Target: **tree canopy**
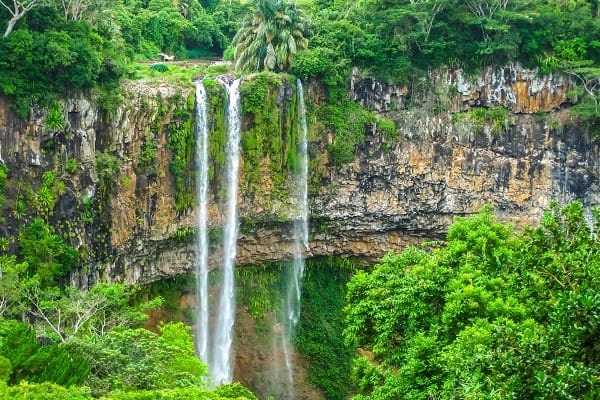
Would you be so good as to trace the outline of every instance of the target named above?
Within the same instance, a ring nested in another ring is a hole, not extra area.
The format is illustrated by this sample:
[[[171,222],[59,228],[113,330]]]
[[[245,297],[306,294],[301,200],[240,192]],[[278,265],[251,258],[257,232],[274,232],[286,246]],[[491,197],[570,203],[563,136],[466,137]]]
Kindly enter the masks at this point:
[[[236,34],[232,42],[235,47],[235,57],[236,69],[243,71],[257,71],[261,70],[274,71],[285,71],[289,69],[298,51],[306,48],[308,43],[306,36],[308,32],[308,21],[303,12],[293,3],[289,3],[283,0],[256,0],[252,2],[254,9],[252,14],[245,18],[240,29]]]
[[[434,244],[434,251],[410,248],[399,254],[389,254],[369,272],[358,272],[348,284],[345,337],[347,344],[362,350],[355,362],[354,375],[361,390],[356,399],[421,399],[440,398],[507,399],[511,398],[594,399],[600,394],[598,375],[600,371],[600,285],[600,244],[596,235],[600,222],[596,209],[592,223],[588,223],[582,203],[575,202],[563,208],[554,205],[544,216],[540,227],[515,234],[509,226],[495,222],[490,207],[470,218],[459,218],[448,232],[446,244]]]

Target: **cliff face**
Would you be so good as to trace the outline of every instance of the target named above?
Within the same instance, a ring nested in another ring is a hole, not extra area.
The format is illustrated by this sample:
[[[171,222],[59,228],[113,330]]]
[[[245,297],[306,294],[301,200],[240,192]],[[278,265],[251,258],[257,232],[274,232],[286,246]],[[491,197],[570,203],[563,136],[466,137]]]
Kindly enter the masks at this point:
[[[573,100],[566,95],[572,84],[560,76],[540,77],[515,65],[484,71],[480,77],[469,79],[459,71],[435,71],[426,80],[405,87],[377,82],[354,72],[349,96],[380,115],[393,120],[398,130],[394,137],[384,135],[375,124],[367,127],[367,140],[358,149],[353,163],[334,167],[325,152],[332,133],[314,121],[310,142],[311,175],[309,256],[334,255],[375,258],[390,250],[443,236],[455,216],[473,213],[486,204],[494,205],[500,218],[520,225],[536,223],[552,199],[564,203],[579,197],[588,206],[600,204],[600,146],[573,121],[568,107]],[[123,104],[107,112],[87,98],[71,99],[61,104],[66,127],[55,132],[44,125],[48,115],[41,111],[24,123],[9,110],[5,99],[0,98],[0,155],[10,170],[8,191],[3,213],[7,218],[0,228],[7,237],[32,216],[16,212],[20,198],[34,207],[43,172],[51,170],[66,184],[66,190],[56,191],[56,202],[46,218],[88,256],[89,267],[71,279],[82,287],[101,279],[110,281],[145,282],[192,271],[195,252],[193,229],[197,219],[192,203],[195,179],[189,155],[194,142],[179,146],[172,138],[183,133],[188,139],[193,118],[193,88],[140,81],[124,85]],[[240,179],[239,213],[242,221],[238,246],[237,266],[284,259],[293,252],[292,222],[295,215],[295,205],[285,193],[290,176],[273,173],[273,156],[263,152],[251,156],[246,144]],[[220,233],[223,216],[219,203],[219,164],[212,162],[210,221],[212,244],[210,265],[218,265]],[[271,88],[273,102],[280,111],[273,114],[277,126],[291,126],[295,99],[294,87],[284,80]],[[318,104],[323,94],[314,83],[307,89],[312,107]],[[245,113],[244,135],[255,134],[256,117]],[[171,164],[187,154],[183,175],[178,176]],[[283,138],[282,152],[289,151],[290,139]],[[215,116],[212,127],[217,130],[219,123]],[[223,103],[213,102],[213,110]],[[116,161],[115,169],[106,166]]]

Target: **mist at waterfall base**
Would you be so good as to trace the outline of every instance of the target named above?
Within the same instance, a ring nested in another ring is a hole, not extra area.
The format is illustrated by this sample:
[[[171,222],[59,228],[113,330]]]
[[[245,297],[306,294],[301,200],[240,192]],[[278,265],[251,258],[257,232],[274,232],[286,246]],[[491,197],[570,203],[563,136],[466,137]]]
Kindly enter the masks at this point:
[[[234,269],[238,225],[237,212],[237,199],[241,126],[239,88],[242,79],[235,80],[217,79],[227,91],[227,126],[226,165],[223,179],[227,195],[226,204],[221,205],[226,216],[223,239],[223,264],[209,274],[208,257],[208,171],[209,167],[208,148],[209,127],[206,92],[201,82],[196,83],[196,124],[198,187],[197,284],[197,294],[196,343],[198,356],[208,365],[209,379],[212,386],[231,382],[234,377],[234,361],[236,377],[256,391],[260,398],[271,396],[277,399],[295,399],[298,375],[295,370],[296,358],[292,343],[294,332],[300,316],[301,292],[305,251],[308,247],[307,163],[307,128],[302,83],[297,80],[297,132],[296,147],[298,164],[293,172],[289,190],[291,202],[296,210],[291,234],[294,241],[292,259],[279,265],[277,289],[272,295],[272,306],[266,319],[271,323],[262,329],[263,343],[270,342],[270,346],[263,346],[263,355],[257,353],[257,359],[264,358],[261,362],[254,363],[234,360],[235,346],[244,346],[233,340],[236,303]],[[255,374],[244,379],[246,364],[257,370]],[[260,349],[262,344],[255,344]]]

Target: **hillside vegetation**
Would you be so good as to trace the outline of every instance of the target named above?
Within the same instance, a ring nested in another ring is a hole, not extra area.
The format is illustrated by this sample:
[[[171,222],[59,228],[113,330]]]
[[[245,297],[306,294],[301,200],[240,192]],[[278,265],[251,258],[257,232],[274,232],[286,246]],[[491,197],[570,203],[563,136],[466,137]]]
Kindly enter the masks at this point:
[[[406,83],[436,67],[461,68],[472,75],[486,66],[517,62],[543,73],[569,74],[576,83],[574,113],[593,127],[600,121],[600,6],[597,1],[511,0],[323,0],[288,2],[281,0],[60,0],[0,1],[0,92],[9,99],[12,109],[25,120],[41,109],[46,109],[45,132],[58,132],[68,126],[60,100],[84,92],[106,111],[122,103],[121,80],[150,77],[188,82],[200,71],[176,63],[200,64],[200,59],[224,58],[233,62],[234,71],[220,65],[205,69],[212,74],[265,72],[246,82],[245,114],[252,114],[254,142],[249,134],[242,143],[248,176],[255,181],[266,149],[271,149],[270,173],[279,181],[285,180],[284,168],[295,168],[290,149],[275,141],[283,132],[295,144],[293,129],[268,136],[279,127],[263,107],[275,108],[277,99],[267,86],[283,80],[273,73],[284,72],[323,83],[327,99],[324,104],[310,105],[320,124],[335,136],[327,148],[333,167],[352,161],[369,123],[392,138],[397,127],[347,99],[347,85],[352,66],[379,79]],[[306,316],[295,344],[308,355],[322,358],[312,364],[308,377],[332,398],[383,399],[594,399],[600,398],[600,258],[598,213],[576,202],[563,208],[552,206],[539,226],[519,232],[494,220],[491,208],[469,219],[457,219],[445,241],[386,256],[375,266],[355,273],[347,286],[344,329],[345,349],[341,349],[339,312],[346,275],[330,283],[326,292],[315,284],[307,286],[306,310],[317,309],[318,319]],[[163,299],[140,295],[140,287],[101,283],[86,291],[69,286],[69,273],[84,268],[94,256],[72,246],[77,236],[51,224],[58,200],[69,189],[56,171],[35,170],[36,188],[15,184],[16,197],[4,206],[12,173],[2,160],[0,170],[0,223],[10,218],[13,236],[0,239],[0,399],[257,399],[239,384],[209,390],[206,367],[194,354],[192,329],[181,323],[164,323],[155,332],[142,328],[148,311],[161,306]],[[173,156],[168,169],[175,178],[178,213],[193,209],[192,102],[179,95],[179,112],[166,146]],[[93,224],[92,204],[98,204],[96,214],[102,218],[122,160],[113,154],[98,152],[94,166],[97,177],[95,199],[81,199],[82,218]],[[148,130],[138,166],[140,174],[155,175],[157,146]],[[77,160],[69,157],[61,167],[66,175],[77,171]],[[222,97],[210,96],[211,110],[222,109]],[[111,231],[105,227],[96,240],[106,243]],[[326,320],[331,332],[312,334]],[[351,378],[349,372],[349,354],[357,355]],[[175,57],[175,61],[157,63],[161,54]],[[206,80],[209,91],[218,87],[216,80]],[[505,110],[494,115],[507,119]],[[288,85],[295,78],[285,75]],[[223,126],[213,127],[223,135]]]
[[[600,10],[596,1],[518,0],[412,0],[400,1],[368,0],[358,1],[306,0],[292,4],[281,0],[255,0],[248,2],[212,0],[159,0],[49,1],[28,0],[12,4],[0,2],[0,25],[6,32],[0,43],[0,90],[13,98],[15,111],[25,117],[32,105],[46,106],[55,96],[64,96],[73,91],[95,89],[105,103],[121,77],[136,76],[130,62],[137,60],[159,60],[159,53],[174,55],[176,60],[216,57],[235,58],[237,68],[244,71],[263,70],[290,70],[302,78],[315,77],[332,87],[343,87],[351,66],[358,66],[377,77],[401,81],[422,74],[430,68],[443,65],[475,71],[485,66],[518,61],[529,67],[538,67],[541,73],[557,71],[573,75],[580,84],[580,94],[586,94],[595,100],[585,111],[595,115],[600,55]]]

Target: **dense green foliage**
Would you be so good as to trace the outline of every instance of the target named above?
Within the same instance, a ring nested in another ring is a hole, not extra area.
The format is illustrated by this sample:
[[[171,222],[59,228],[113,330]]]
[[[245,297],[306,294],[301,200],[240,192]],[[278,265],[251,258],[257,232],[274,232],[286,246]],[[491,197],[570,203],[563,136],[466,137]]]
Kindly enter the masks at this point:
[[[236,1],[206,1],[201,3],[197,0],[153,0],[149,1],[107,0],[102,2],[82,1],[55,1],[41,2],[29,0],[36,5],[19,18],[13,30],[0,41],[0,90],[12,98],[15,111],[22,117],[26,117],[33,106],[49,106],[54,99],[67,96],[74,91],[96,90],[99,107],[110,107],[108,99],[114,97],[119,77],[130,75],[129,63],[135,59],[157,59],[160,52],[174,54],[178,58],[220,55],[229,44],[238,28],[240,16],[246,6]],[[0,26],[8,23],[12,10],[0,6]],[[55,120],[50,120],[49,129],[60,129]]]
[[[145,311],[157,308],[163,303],[161,297],[151,298],[146,291],[146,301],[132,298],[139,288],[134,286],[101,283],[85,290],[68,285],[64,275],[79,268],[80,254],[64,241],[62,236],[39,217],[24,225],[19,236],[9,240],[15,243],[16,256],[0,256],[0,399],[90,399],[100,397],[110,399],[159,399],[174,398],[220,399],[227,398],[256,400],[247,389],[234,385],[211,390],[204,389],[207,373],[205,365],[195,356],[191,327],[178,323],[158,324],[158,334],[139,327],[149,318]],[[100,157],[100,178],[113,176],[112,157]],[[52,187],[55,178],[44,174],[45,186]]]
[[[598,69],[600,61],[600,24],[598,4],[589,1],[517,0],[498,1],[442,0],[337,2],[326,0],[306,0],[298,4],[281,0],[258,0],[248,3],[220,0],[126,0],[42,2],[28,0],[36,5],[19,19],[10,34],[0,40],[0,89],[13,98],[15,111],[25,117],[33,105],[49,106],[56,97],[68,95],[71,91],[95,88],[101,100],[113,97],[119,77],[138,75],[127,66],[133,59],[157,59],[159,53],[174,55],[179,59],[234,52],[238,70],[247,71],[267,70],[292,72],[303,78],[316,77],[332,88],[342,86],[348,78],[350,66],[359,66],[367,73],[400,81],[424,74],[429,68],[444,65],[474,71],[488,65],[517,61],[545,72],[558,70],[573,76],[583,97],[592,100],[583,102],[578,115],[582,120],[597,126]],[[12,16],[8,8],[1,7],[0,21],[8,26]],[[151,68],[161,71],[169,70],[168,64],[157,64]],[[61,126],[51,119],[50,130]],[[99,100],[100,107],[110,103]]]
[[[363,355],[355,360],[354,374],[361,393],[357,399],[427,399],[431,398],[522,399],[593,399],[599,396],[600,353],[598,346],[600,299],[600,244],[595,233],[599,227],[600,216],[595,210],[593,224],[588,226],[581,203],[575,202],[564,208],[553,206],[545,215],[540,227],[516,234],[507,226],[493,221],[492,209],[488,208],[472,218],[457,220],[448,233],[447,242],[431,252],[412,248],[398,254],[389,254],[370,272],[358,272],[348,285],[345,337],[346,343],[362,350]]]
[[[491,64],[499,64],[514,60],[518,60],[532,66],[540,66],[547,70],[562,66],[567,62],[600,62],[600,54],[597,40],[599,27],[597,4],[590,2],[566,2],[539,0],[528,2],[517,0],[502,1],[430,0],[387,2],[380,0],[369,0],[364,2],[352,3],[325,1],[309,2],[309,14],[313,16],[315,31],[309,46],[315,49],[331,49],[335,50],[336,62],[332,65],[343,65],[348,62],[370,70],[374,73],[395,78],[408,78],[418,70],[424,71],[431,66],[447,65],[472,69]]]
[[[190,400],[258,400],[249,390],[238,384],[222,385],[213,390],[199,388],[165,389],[158,390],[116,391],[99,398],[103,400],[179,400],[183,399]],[[87,388],[75,387],[66,388],[52,383],[32,384],[24,382],[14,386],[7,386],[0,381],[0,399],[21,400],[90,400],[94,399]]]
[[[303,279],[302,298],[302,309],[300,320],[294,340],[294,345],[309,361],[308,370],[310,382],[324,391],[328,400],[344,400],[353,388],[348,383],[351,369],[352,351],[343,344],[342,332],[344,327],[342,310],[345,302],[346,284],[353,269],[353,263],[334,257],[326,259],[307,260],[306,273]]]
[[[86,23],[63,20],[56,11],[49,8],[41,8],[30,11],[26,20],[21,22],[19,26],[23,26],[0,41],[0,89],[14,99],[14,109],[20,116],[27,116],[31,107],[35,104],[48,104],[53,97],[66,95],[68,90],[80,90],[89,89],[97,84],[104,84],[121,76],[124,71],[124,59],[120,53],[119,44],[109,37],[101,35]],[[26,21],[28,28],[24,26]]]

